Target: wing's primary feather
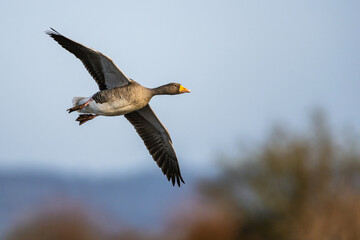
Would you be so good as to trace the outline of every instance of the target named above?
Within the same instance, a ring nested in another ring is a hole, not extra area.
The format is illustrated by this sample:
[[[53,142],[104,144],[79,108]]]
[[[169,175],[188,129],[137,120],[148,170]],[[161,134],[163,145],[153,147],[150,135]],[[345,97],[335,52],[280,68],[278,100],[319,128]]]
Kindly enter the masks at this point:
[[[110,89],[115,87],[119,87],[127,85],[131,80],[126,77],[121,71],[113,62],[110,58],[100,52],[93,49],[87,47],[68,38],[67,38],[52,28],[51,27],[51,31],[46,31],[46,33],[56,41],[64,48],[75,55],[76,57],[80,59],[88,71],[97,83],[100,90]]]
[[[162,171],[167,177],[169,181],[171,180],[173,185],[177,182],[178,186],[180,186],[180,181],[184,183],[180,170],[177,158],[172,143],[171,139],[165,127],[161,123],[152,110],[149,105],[148,105],[141,109],[124,115],[130,122],[135,128],[138,134],[139,134],[153,158]]]

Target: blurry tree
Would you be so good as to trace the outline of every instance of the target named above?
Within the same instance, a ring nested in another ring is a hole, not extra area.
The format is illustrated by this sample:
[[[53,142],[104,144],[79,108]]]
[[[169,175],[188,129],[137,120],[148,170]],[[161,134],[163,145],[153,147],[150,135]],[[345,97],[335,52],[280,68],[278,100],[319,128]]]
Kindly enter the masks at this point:
[[[360,162],[359,145],[356,138],[350,138],[351,141],[343,142],[334,138],[322,114],[317,112],[313,117],[310,132],[302,135],[294,134],[281,128],[276,128],[264,145],[259,147],[257,151],[231,161],[222,161],[223,170],[219,176],[215,179],[205,181],[199,186],[201,197],[198,204],[193,207],[190,214],[179,214],[174,222],[178,223],[180,219],[188,224],[178,224],[177,228],[182,230],[182,239],[213,239],[290,240],[360,239]],[[215,210],[223,214],[204,214],[204,212],[211,212]],[[215,235],[222,234],[222,238]]]
[[[234,239],[236,236],[237,222],[233,215],[226,206],[213,204],[206,201],[199,201],[194,205],[192,205],[188,210],[182,211],[170,217],[173,219],[167,227],[168,234],[163,235],[170,237],[162,239],[170,239],[175,240],[179,239],[194,240],[213,240]]]
[[[111,232],[103,228],[100,223],[95,223],[91,217],[82,209],[75,209],[70,207],[61,212],[42,212],[28,221],[16,226],[8,235],[5,239],[8,240],[141,240],[154,240],[158,238],[149,233],[140,231],[135,229],[126,228],[122,229],[117,232]]]
[[[99,231],[94,226],[83,214],[77,211],[73,212],[67,211],[63,213],[48,213],[42,214],[28,222],[25,223],[18,226],[8,235],[7,240],[61,240],[65,239],[70,240],[96,240],[101,239],[101,235]]]

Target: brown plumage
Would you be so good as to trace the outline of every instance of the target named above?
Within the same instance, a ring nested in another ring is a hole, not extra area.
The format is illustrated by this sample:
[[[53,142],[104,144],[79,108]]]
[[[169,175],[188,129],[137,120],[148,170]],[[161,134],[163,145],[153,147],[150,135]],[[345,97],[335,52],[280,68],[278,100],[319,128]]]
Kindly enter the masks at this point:
[[[72,40],[65,37],[55,30],[51,28],[52,31],[45,32],[63,47],[80,59],[90,74],[99,86],[100,91],[88,98],[84,97],[77,97],[73,99],[73,107],[68,109],[69,113],[76,111],[81,113],[77,119],[80,125],[100,115],[109,116],[124,115],[135,128],[137,132],[144,142],[149,152],[169,181],[180,186],[180,182],[184,182],[180,170],[178,162],[169,133],[156,116],[148,104],[151,98],[156,95],[172,95],[191,92],[178,83],[171,83],[152,89],[144,87],[133,80],[126,77],[110,58],[95,50],[82,45]]]

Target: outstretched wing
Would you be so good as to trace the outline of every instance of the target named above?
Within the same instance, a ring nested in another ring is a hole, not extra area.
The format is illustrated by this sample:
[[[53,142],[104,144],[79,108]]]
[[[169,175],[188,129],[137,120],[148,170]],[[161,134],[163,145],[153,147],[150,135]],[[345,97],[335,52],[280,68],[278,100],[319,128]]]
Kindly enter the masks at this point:
[[[177,182],[178,186],[180,186],[180,181],[184,183],[180,170],[175,151],[174,150],[170,136],[166,129],[159,120],[156,116],[152,110],[149,105],[148,105],[141,109],[124,115],[130,122],[135,128],[138,134],[139,134],[153,158],[162,171],[167,177],[169,181],[171,180],[173,185]]]
[[[64,48],[75,55],[76,57],[80,59],[88,71],[97,83],[100,90],[110,89],[115,87],[119,87],[127,85],[131,80],[126,77],[121,71],[113,62],[110,58],[100,52],[85,46],[65,37],[55,30],[51,28],[51,31],[46,31],[46,33],[56,41]]]

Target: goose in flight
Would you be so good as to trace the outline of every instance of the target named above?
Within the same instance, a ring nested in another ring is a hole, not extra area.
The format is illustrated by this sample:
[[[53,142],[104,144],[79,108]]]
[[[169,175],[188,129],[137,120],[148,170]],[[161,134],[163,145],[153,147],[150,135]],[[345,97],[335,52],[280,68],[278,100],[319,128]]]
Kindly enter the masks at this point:
[[[85,67],[101,89],[90,97],[77,97],[73,98],[73,107],[68,109],[69,113],[76,111],[80,113],[76,120],[80,125],[98,116],[111,116],[124,115],[127,120],[134,126],[155,161],[169,181],[180,186],[180,182],[184,182],[180,170],[176,154],[174,150],[170,136],[167,130],[159,120],[148,104],[151,98],[156,95],[173,95],[191,92],[179,83],[170,83],[153,89],[144,87],[126,76],[113,62],[110,58],[98,51],[87,47],[68,38],[67,38],[52,28],[45,32],[64,48],[80,59]]]

